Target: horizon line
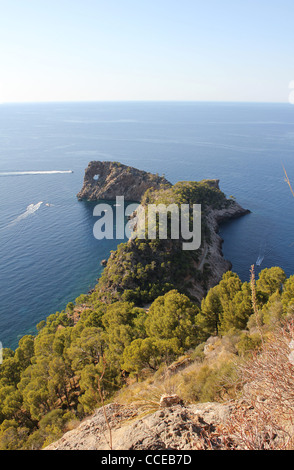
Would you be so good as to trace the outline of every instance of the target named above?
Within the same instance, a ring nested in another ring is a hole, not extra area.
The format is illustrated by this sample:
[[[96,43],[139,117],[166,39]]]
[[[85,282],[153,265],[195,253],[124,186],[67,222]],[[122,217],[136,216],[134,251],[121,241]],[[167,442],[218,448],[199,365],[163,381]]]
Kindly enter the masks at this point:
[[[104,100],[67,100],[61,101],[57,100],[45,101],[9,101],[5,102],[5,101],[0,102],[0,105],[15,105],[38,104],[82,104],[86,103],[90,104],[99,103],[206,103],[217,104],[215,103],[224,104],[287,104],[292,105],[287,101],[257,101],[219,100],[161,100],[141,100],[137,99],[131,100]]]

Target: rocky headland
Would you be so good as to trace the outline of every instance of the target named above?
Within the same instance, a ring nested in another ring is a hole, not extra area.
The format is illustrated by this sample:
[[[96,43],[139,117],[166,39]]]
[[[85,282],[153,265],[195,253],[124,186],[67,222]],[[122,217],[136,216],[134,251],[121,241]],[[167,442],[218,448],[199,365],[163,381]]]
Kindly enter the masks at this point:
[[[232,265],[231,261],[224,258],[222,248],[224,240],[219,236],[220,225],[224,222],[244,216],[250,213],[249,209],[245,209],[232,199],[228,206],[220,209],[210,209],[207,214],[207,223],[210,230],[210,243],[203,239],[201,261],[198,266],[202,273],[205,265],[210,274],[206,287],[199,290],[199,283],[198,285],[194,283],[192,290],[195,289],[199,293],[202,299],[206,293],[210,288],[215,286],[220,280],[225,272],[232,269]]]
[[[145,240],[131,240],[112,254],[108,260],[103,262],[105,269],[97,287],[106,302],[109,297],[112,301],[120,299],[134,301],[139,305],[147,303],[171,288],[175,288],[187,294],[199,304],[210,288],[216,285],[221,279],[223,274],[232,268],[232,263],[224,258],[222,250],[223,241],[218,233],[220,224],[225,221],[243,216],[251,211],[242,207],[232,198],[228,198],[220,191],[219,180],[215,179],[196,182],[180,182],[173,185],[162,176],[155,175],[115,162],[90,162],[85,172],[84,183],[82,188],[76,197],[90,201],[99,200],[115,200],[117,196],[124,196],[126,201],[137,201],[145,208],[150,204],[179,204],[183,203],[194,204],[201,204],[202,212],[201,218],[202,228],[201,245],[199,249],[194,251],[183,252],[181,243],[177,240],[161,240],[156,243]],[[147,291],[152,292],[149,296]]]

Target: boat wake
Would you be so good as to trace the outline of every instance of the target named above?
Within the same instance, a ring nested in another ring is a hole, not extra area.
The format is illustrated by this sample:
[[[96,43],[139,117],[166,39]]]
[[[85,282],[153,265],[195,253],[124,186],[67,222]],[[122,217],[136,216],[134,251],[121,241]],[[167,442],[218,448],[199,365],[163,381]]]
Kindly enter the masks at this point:
[[[41,206],[43,203],[43,201],[41,201],[36,204],[31,204],[28,206],[27,207],[26,211],[20,215],[9,224],[9,226],[14,225],[19,222],[36,212]]]
[[[264,258],[264,256],[259,256],[256,262],[256,265],[259,266],[260,266]]]
[[[265,241],[264,243],[260,245],[260,249],[257,260],[256,261],[256,266],[261,266],[262,263],[265,257],[266,257],[270,254],[273,249],[273,247],[267,247],[267,243]]]
[[[0,172],[0,177],[13,176],[35,175],[62,174],[69,174],[74,172],[71,170],[67,170],[63,171],[59,170],[53,170],[51,171],[22,171],[4,172]]]

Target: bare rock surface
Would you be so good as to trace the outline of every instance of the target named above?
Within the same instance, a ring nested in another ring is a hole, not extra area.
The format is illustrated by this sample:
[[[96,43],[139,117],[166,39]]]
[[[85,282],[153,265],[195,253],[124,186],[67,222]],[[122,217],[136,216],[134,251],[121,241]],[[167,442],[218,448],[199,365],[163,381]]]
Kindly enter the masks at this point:
[[[56,442],[46,447],[46,450],[159,450],[169,449],[190,450],[220,449],[224,448],[222,437],[217,430],[217,426],[226,423],[234,406],[216,403],[203,403],[195,405],[184,406],[176,405],[160,409],[154,413],[146,416],[140,417],[139,411],[131,407],[118,404],[107,405],[104,410],[100,408],[89,418],[85,420],[75,429],[66,433],[63,437]],[[105,411],[111,431],[110,431],[104,415]]]
[[[116,200],[116,196],[123,196],[126,201],[140,201],[144,193],[151,188],[158,189],[163,185],[171,186],[171,183],[162,176],[157,175],[115,162],[91,161],[85,171],[83,186],[77,196],[80,200],[84,199],[93,201],[98,200]]]

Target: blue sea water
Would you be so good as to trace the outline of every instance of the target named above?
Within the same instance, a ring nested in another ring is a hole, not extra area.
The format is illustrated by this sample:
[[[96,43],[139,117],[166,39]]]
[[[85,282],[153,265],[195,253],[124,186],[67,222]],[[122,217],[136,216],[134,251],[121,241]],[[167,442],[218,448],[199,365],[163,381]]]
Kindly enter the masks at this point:
[[[284,179],[283,164],[290,179],[294,184],[294,107],[289,104],[279,104],[132,102],[126,103],[102,102],[94,103],[0,104],[0,340],[4,347],[16,347],[20,337],[35,330],[35,325],[50,314],[61,310],[71,301],[94,286],[102,270],[101,262],[118,243],[114,240],[96,240],[93,235],[93,208],[96,204],[77,200],[76,195],[82,186],[85,168],[91,160],[116,161],[155,173],[163,174],[173,183],[182,180],[220,179],[220,187],[227,196],[233,195],[242,206],[251,210],[251,214],[223,225],[220,233],[224,240],[223,251],[242,280],[248,280],[250,267],[260,256],[264,259],[258,271],[266,267],[281,266],[289,277],[294,271],[294,199]],[[74,173],[62,173],[70,169]]]

